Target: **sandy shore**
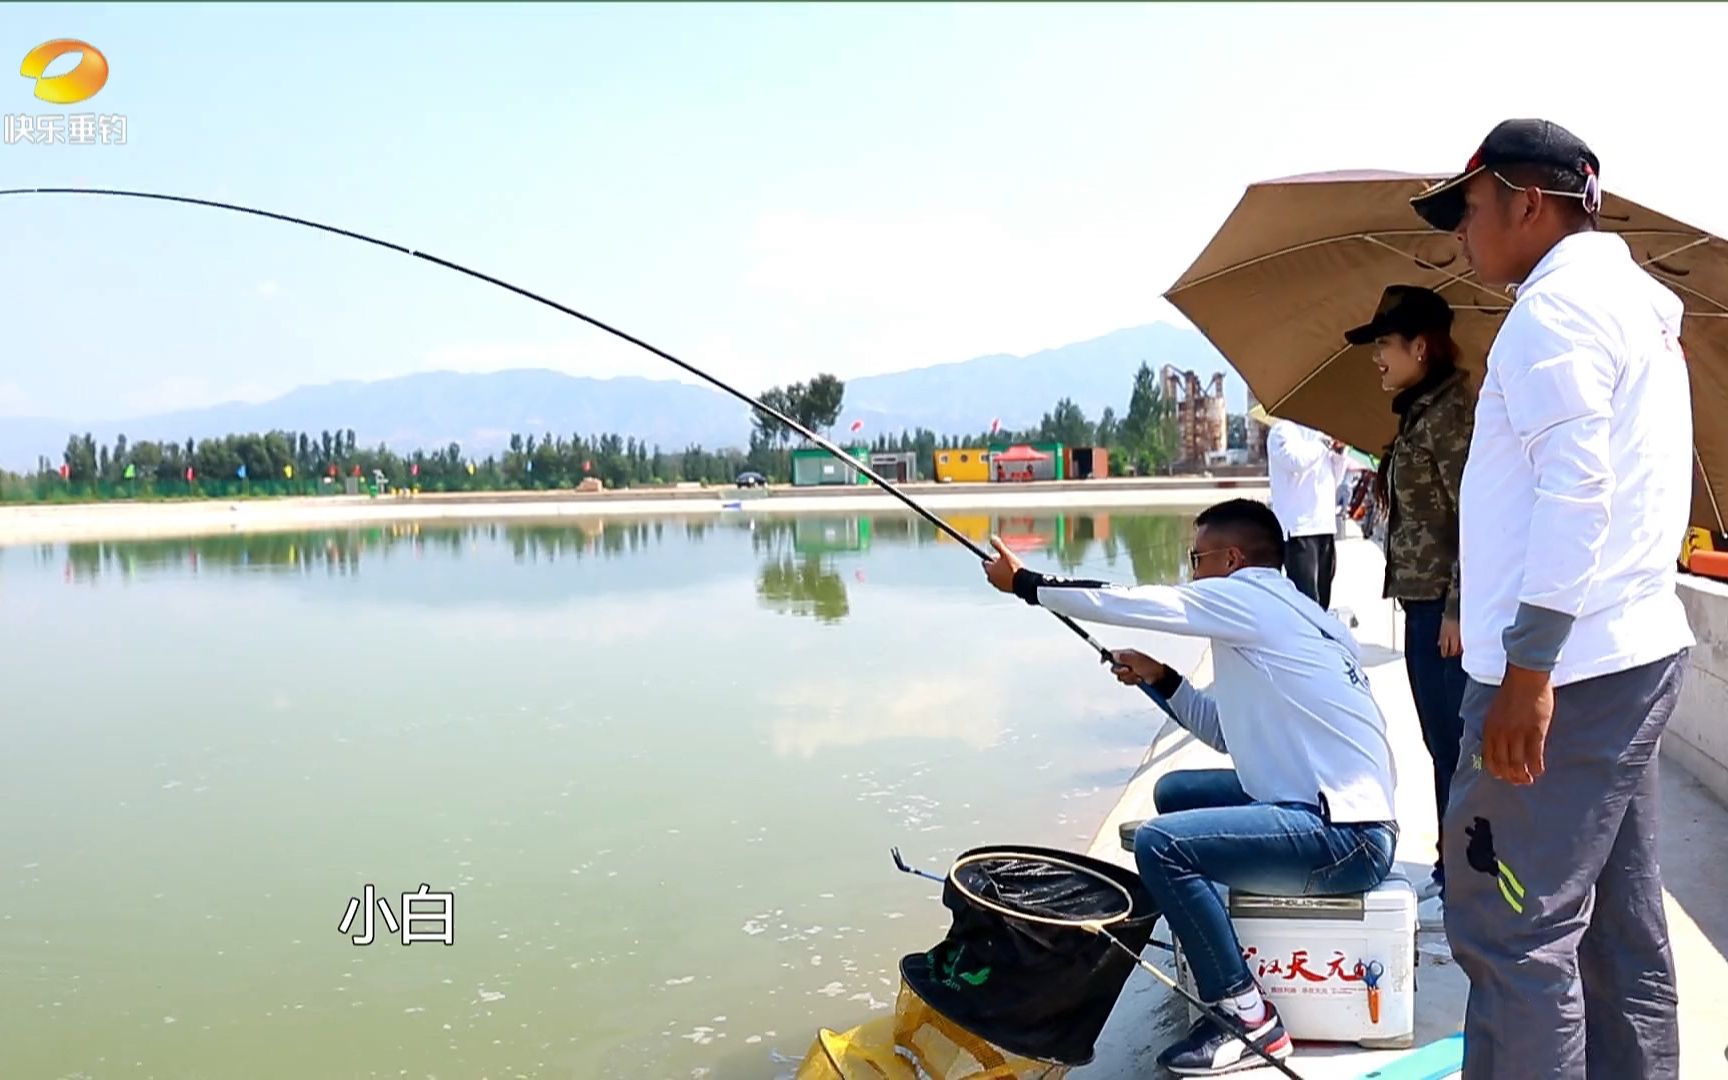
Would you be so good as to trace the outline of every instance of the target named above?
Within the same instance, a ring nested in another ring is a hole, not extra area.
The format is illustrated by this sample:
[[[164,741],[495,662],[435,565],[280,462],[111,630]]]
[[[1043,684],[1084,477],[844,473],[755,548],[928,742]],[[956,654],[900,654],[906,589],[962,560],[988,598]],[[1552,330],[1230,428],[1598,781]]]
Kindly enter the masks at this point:
[[[725,513],[848,513],[905,510],[905,504],[876,488],[739,490],[735,488],[630,490],[592,494],[523,492],[367,497],[334,496],[301,498],[10,506],[0,508],[0,546],[34,543],[279,531],[409,520],[516,519],[609,516],[717,515]],[[1054,482],[1019,485],[904,485],[902,490],[932,511],[1079,508],[1197,509],[1231,496],[1268,497],[1264,477],[1197,477]]]

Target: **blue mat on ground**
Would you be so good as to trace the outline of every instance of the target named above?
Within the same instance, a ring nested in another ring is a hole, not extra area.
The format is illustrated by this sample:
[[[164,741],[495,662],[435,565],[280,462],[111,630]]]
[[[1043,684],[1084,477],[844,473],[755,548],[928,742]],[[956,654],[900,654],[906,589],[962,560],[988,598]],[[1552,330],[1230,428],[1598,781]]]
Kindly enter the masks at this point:
[[[1448,1080],[1461,1072],[1465,1037],[1459,1033],[1412,1051],[1392,1063],[1362,1075],[1360,1080]]]

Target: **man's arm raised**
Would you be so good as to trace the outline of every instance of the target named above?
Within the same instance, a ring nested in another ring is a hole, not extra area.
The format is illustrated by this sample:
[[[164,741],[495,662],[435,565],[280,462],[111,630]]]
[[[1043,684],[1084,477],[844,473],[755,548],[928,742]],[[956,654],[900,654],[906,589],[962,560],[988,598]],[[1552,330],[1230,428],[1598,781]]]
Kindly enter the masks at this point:
[[[1095,580],[1062,578],[1029,570],[994,537],[998,557],[985,565],[987,574],[1000,591],[1011,592],[1026,602],[1083,621],[1163,632],[1240,644],[1257,640],[1261,632],[1248,601],[1250,590],[1233,585],[1226,579],[1213,579],[1179,586],[1157,585],[1122,587]]]

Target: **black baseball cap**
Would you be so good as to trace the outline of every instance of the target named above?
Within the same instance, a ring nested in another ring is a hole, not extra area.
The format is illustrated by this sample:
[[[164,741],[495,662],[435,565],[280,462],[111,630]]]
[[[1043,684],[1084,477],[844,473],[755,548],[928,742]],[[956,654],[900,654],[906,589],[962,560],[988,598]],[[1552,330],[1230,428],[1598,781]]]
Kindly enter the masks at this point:
[[[1580,138],[1552,121],[1537,119],[1514,119],[1501,122],[1490,132],[1460,174],[1431,187],[1411,200],[1412,207],[1430,226],[1443,231],[1455,231],[1464,214],[1464,185],[1478,173],[1510,165],[1543,165],[1563,171],[1571,189],[1552,193],[1581,196],[1589,202],[1599,198],[1600,160]]]
[[[1409,338],[1423,331],[1449,333],[1453,320],[1453,309],[1438,293],[1422,287],[1409,285],[1392,285],[1385,289],[1371,321],[1345,332],[1346,341],[1353,345],[1369,344],[1385,334],[1397,333]]]

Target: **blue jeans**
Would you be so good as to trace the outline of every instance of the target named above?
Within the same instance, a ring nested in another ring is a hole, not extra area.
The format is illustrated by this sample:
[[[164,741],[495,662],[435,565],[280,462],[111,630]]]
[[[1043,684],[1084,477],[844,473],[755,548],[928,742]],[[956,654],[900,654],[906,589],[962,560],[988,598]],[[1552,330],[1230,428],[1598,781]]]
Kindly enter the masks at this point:
[[[1451,783],[1458,766],[1463,729],[1462,702],[1467,680],[1460,657],[1442,657],[1438,640],[1445,609],[1443,600],[1402,601],[1406,617],[1405,652],[1406,668],[1421,732],[1433,765],[1438,824],[1445,819]],[[1438,852],[1443,849],[1443,841],[1437,841],[1437,857],[1433,877],[1444,885],[1444,866]]]
[[[1333,824],[1319,806],[1299,803],[1257,803],[1248,798],[1232,770],[1192,770],[1167,774],[1154,788],[1157,815],[1143,823],[1135,837],[1135,855],[1140,875],[1182,948],[1193,973],[1198,995],[1210,1004],[1245,992],[1255,985],[1217,885],[1264,895],[1295,896],[1348,894],[1369,891],[1386,878],[1392,864],[1397,834],[1391,823]]]

